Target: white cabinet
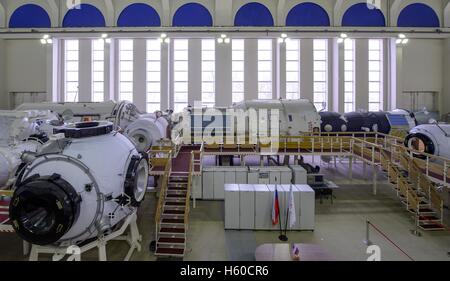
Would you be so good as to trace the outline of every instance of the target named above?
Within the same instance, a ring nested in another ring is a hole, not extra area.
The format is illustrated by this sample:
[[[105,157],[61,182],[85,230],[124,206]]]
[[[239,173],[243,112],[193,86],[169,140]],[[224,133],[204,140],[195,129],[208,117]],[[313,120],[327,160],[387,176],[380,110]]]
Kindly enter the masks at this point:
[[[223,169],[217,168],[215,168],[214,173],[214,188],[213,186],[214,192],[213,199],[217,199],[222,200],[224,199],[224,191],[225,177],[225,173],[226,173]]]
[[[248,167],[236,167],[235,170],[235,183],[238,184],[247,184]]]
[[[253,185],[255,192],[255,230],[268,230],[272,228],[272,223],[271,219],[272,213],[273,195],[270,191],[267,185]]]
[[[208,200],[214,199],[214,174],[215,172],[213,168],[203,168],[202,177],[202,194],[203,194],[202,198]]]
[[[255,227],[255,198],[253,185],[239,185],[240,195],[239,201],[240,209],[239,214],[240,212],[240,229],[245,230],[253,230]]]
[[[194,198],[198,199],[203,197],[202,190],[202,177],[200,176],[193,176],[192,179],[192,192],[191,197]]]
[[[285,203],[284,208],[286,212],[289,206],[291,193],[290,192],[292,186],[292,195],[294,199],[294,204],[296,216],[296,221],[294,225],[290,228],[290,222],[291,218],[290,217],[286,218],[288,219],[288,229],[295,230],[300,230],[301,228],[300,219],[298,214],[299,207],[300,209],[301,194],[295,185],[282,185],[283,188],[285,193],[284,194]],[[283,221],[283,227],[285,227],[285,221]]]
[[[224,184],[247,184],[247,177],[248,169],[245,167],[231,167],[205,167],[202,174],[203,178],[203,194],[202,199],[209,200],[224,200],[225,196],[224,191]]]
[[[280,211],[279,221],[282,223],[282,227],[284,230],[284,224],[283,224],[285,216],[285,212],[283,211],[284,207],[284,190],[281,185],[268,185],[269,194],[268,196],[270,199],[270,207],[269,205],[270,213],[269,219],[270,221],[270,226],[269,224],[267,230],[279,230],[280,228],[279,224],[278,224],[274,226],[272,223],[272,211],[275,195],[275,191],[277,188],[278,192],[278,196]]]
[[[289,203],[291,186],[292,186],[293,196],[295,204],[296,222],[292,228],[289,228],[289,220],[288,223],[288,230],[314,230],[315,224],[315,206],[314,191],[307,185],[286,185],[244,184],[225,184],[225,229],[260,230],[266,230],[279,231],[280,225],[278,224],[274,226],[272,223],[272,212],[275,189],[277,187],[280,207],[280,222],[283,229],[286,227],[287,209]]]
[[[292,183],[295,184],[307,184],[307,173],[305,169],[302,166],[298,165],[291,165],[289,166],[292,171]]]
[[[225,229],[240,229],[240,194],[239,185],[235,184],[226,184],[224,188],[225,188]]]
[[[313,189],[308,185],[295,185],[300,194],[300,206],[297,211],[299,216],[300,226],[300,230],[314,230],[315,226],[315,193]]]
[[[271,166],[269,167],[252,167],[249,169],[248,180],[248,184],[290,184],[291,182],[292,174],[291,170],[287,167],[279,166],[281,167],[275,166]]]

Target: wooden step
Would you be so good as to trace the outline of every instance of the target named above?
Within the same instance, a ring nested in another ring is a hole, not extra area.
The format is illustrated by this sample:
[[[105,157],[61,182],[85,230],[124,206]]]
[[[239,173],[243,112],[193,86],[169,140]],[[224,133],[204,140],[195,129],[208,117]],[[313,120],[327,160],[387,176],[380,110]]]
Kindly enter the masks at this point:
[[[441,231],[445,230],[445,226],[439,223],[419,223],[419,227],[424,230],[429,231]]]
[[[176,193],[174,194],[168,194],[167,193],[166,198],[186,198],[186,194],[180,194]]]
[[[184,225],[184,219],[177,219],[163,218],[161,221],[161,223],[166,224],[179,224]]]
[[[174,177],[170,176],[169,179],[169,183],[187,183],[188,181],[188,177]]]
[[[185,213],[185,211],[183,210],[164,210],[163,213],[163,215],[184,215]]]
[[[185,190],[179,190],[169,189],[167,192],[167,194],[175,194],[184,195],[184,198],[187,194],[187,191]]]
[[[166,195],[165,200],[166,204],[168,202],[175,202],[182,203],[184,206],[186,202],[186,198],[184,197],[167,197]]]
[[[168,187],[168,189],[166,190],[171,191],[185,191],[186,193],[187,189],[186,187]]]
[[[165,204],[165,206],[172,207],[184,207],[186,202],[184,201],[166,201]]]
[[[166,244],[175,245],[179,244],[180,245],[184,245],[185,242],[185,238],[167,237],[161,237],[158,239],[158,243],[161,244]]]
[[[435,211],[429,208],[425,207],[419,207],[419,215],[435,215],[436,213]],[[416,213],[416,210],[410,209],[409,211],[412,213]]]
[[[184,256],[184,249],[178,248],[166,248],[158,247],[156,250],[155,255],[160,256],[173,256],[180,257]]]
[[[420,216],[419,217],[419,222],[425,222],[423,223],[430,222],[434,222],[432,223],[440,222],[440,219],[435,215],[422,215]]]
[[[185,233],[185,229],[184,228],[174,227],[162,227],[159,232],[162,234],[183,234]]]

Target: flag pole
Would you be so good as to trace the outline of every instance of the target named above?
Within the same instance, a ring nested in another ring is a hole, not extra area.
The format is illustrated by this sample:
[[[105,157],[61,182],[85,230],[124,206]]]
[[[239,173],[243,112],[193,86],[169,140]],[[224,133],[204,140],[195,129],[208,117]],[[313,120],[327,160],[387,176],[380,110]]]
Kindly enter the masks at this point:
[[[284,242],[288,241],[288,240],[287,236],[283,234],[282,227],[281,214],[281,210],[279,213],[279,217],[280,233],[279,240]],[[276,191],[277,189],[277,184],[276,186]],[[277,182],[277,179],[274,180]],[[287,224],[287,219],[286,222]]]

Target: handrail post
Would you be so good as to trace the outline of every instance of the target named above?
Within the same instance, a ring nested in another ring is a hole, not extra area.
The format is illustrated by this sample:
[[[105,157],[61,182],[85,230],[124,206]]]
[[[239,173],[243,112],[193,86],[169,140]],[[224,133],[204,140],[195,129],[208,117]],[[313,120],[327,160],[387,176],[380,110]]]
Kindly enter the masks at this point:
[[[444,184],[448,184],[447,183],[448,170],[447,161],[444,161],[444,174],[443,172],[444,178]]]
[[[370,232],[370,221],[367,220],[366,223],[366,237],[364,241],[363,241],[365,245],[370,246],[374,244],[370,241],[370,236],[369,238]]]

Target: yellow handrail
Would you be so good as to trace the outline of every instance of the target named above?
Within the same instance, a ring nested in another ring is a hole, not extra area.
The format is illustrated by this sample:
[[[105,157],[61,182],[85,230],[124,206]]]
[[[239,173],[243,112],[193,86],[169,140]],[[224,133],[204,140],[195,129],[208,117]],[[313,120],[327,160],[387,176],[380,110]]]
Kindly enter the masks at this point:
[[[162,211],[163,209],[165,197],[168,185],[169,177],[169,176],[171,172],[171,161],[168,161],[165,167],[164,174],[162,177],[160,192],[159,200],[158,200],[155,218],[155,221],[157,225],[160,223]]]
[[[184,221],[185,225],[188,225],[189,220],[190,204],[191,187],[192,181],[192,175],[194,162],[195,156],[194,151],[191,151],[191,160],[189,164],[189,170],[188,179],[187,190],[185,206]]]
[[[12,190],[0,190],[0,196],[5,196],[12,197],[14,193],[14,191]]]

